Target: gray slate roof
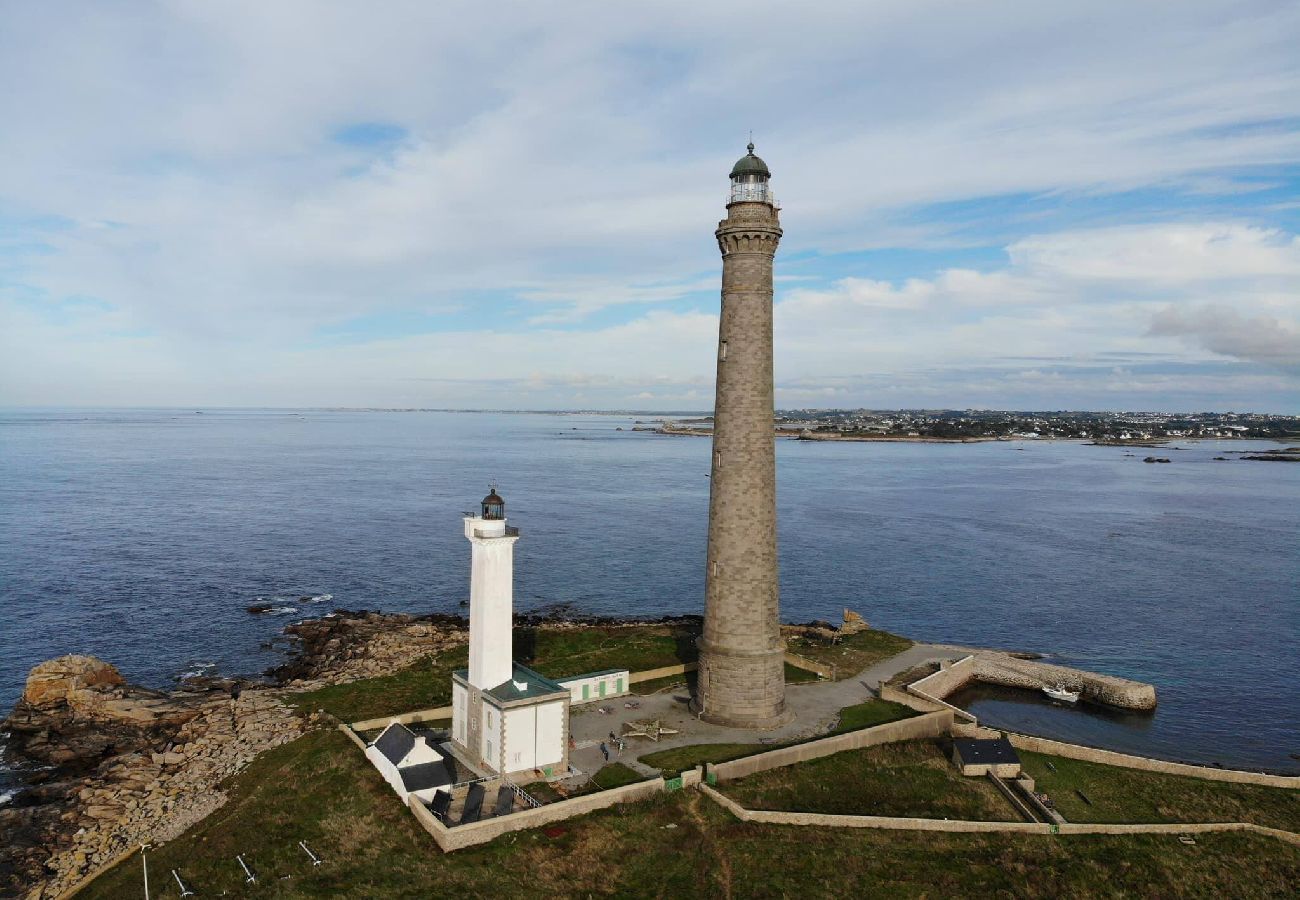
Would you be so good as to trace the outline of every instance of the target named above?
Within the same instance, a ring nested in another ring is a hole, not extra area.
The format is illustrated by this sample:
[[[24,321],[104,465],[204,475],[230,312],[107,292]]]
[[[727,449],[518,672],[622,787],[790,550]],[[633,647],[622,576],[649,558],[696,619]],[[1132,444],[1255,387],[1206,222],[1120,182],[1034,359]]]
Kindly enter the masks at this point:
[[[402,780],[404,788],[408,791],[415,791],[451,785],[451,778],[443,761],[432,761],[402,768],[398,770]]]
[[[379,736],[373,744],[381,754],[394,765],[398,765],[403,758],[408,754],[415,744],[415,735],[401,723],[391,723]]]
[[[954,739],[954,745],[964,764],[996,764],[1019,763],[1019,758],[1009,741],[1004,737],[995,739],[980,739],[960,738]]]

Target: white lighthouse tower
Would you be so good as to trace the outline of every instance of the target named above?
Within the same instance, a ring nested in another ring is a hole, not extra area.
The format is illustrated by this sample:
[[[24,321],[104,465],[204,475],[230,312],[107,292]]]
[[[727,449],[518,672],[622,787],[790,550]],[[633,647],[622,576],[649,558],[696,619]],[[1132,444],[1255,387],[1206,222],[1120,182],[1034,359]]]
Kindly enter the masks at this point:
[[[464,517],[464,532],[471,545],[469,668],[453,673],[453,743],[472,766],[485,772],[504,774],[536,770],[545,777],[567,770],[567,730],[570,689],[512,660],[513,548],[519,537],[519,529],[507,526],[504,501],[494,487],[482,501],[480,515]]]
[[[493,487],[481,503],[481,515],[464,517],[464,534],[471,544],[470,631],[468,682],[480,691],[490,689],[512,678],[513,547],[519,536],[518,528],[507,527],[503,500]]]

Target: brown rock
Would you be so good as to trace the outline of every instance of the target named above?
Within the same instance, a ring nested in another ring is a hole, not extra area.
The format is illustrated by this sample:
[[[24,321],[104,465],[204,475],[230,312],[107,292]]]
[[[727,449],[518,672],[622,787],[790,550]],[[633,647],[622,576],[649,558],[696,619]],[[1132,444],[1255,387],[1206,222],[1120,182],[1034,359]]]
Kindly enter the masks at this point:
[[[23,696],[23,701],[32,708],[42,709],[65,703],[72,705],[72,700],[83,691],[109,688],[124,684],[124,680],[115,667],[94,657],[70,655],[46,661],[33,668],[29,674]]]

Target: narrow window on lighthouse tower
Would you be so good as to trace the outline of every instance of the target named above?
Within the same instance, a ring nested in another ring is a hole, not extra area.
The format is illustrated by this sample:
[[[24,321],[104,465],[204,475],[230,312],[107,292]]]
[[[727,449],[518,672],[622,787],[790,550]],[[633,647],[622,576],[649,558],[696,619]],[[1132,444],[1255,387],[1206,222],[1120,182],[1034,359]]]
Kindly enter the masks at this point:
[[[716,560],[712,562],[712,574],[715,578],[717,576],[719,571],[719,567]]]
[[[725,361],[727,357],[728,342],[725,340],[720,341],[719,354],[719,361]]]
[[[715,451],[715,458],[714,462],[715,466],[715,469],[720,469],[722,466],[722,455],[721,451]]]

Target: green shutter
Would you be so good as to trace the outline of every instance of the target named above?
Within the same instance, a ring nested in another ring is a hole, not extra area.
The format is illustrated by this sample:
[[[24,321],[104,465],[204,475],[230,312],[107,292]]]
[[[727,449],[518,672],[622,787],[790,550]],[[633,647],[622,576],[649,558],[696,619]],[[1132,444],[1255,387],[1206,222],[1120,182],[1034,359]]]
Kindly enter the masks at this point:
[[[604,697],[606,694],[606,683],[602,680],[599,684],[598,688],[600,697]]]
[[[624,690],[623,680],[621,677],[616,680],[616,693],[622,693]]]
[[[589,699],[590,691],[590,685],[585,683],[582,686],[582,699],[585,700]]]

